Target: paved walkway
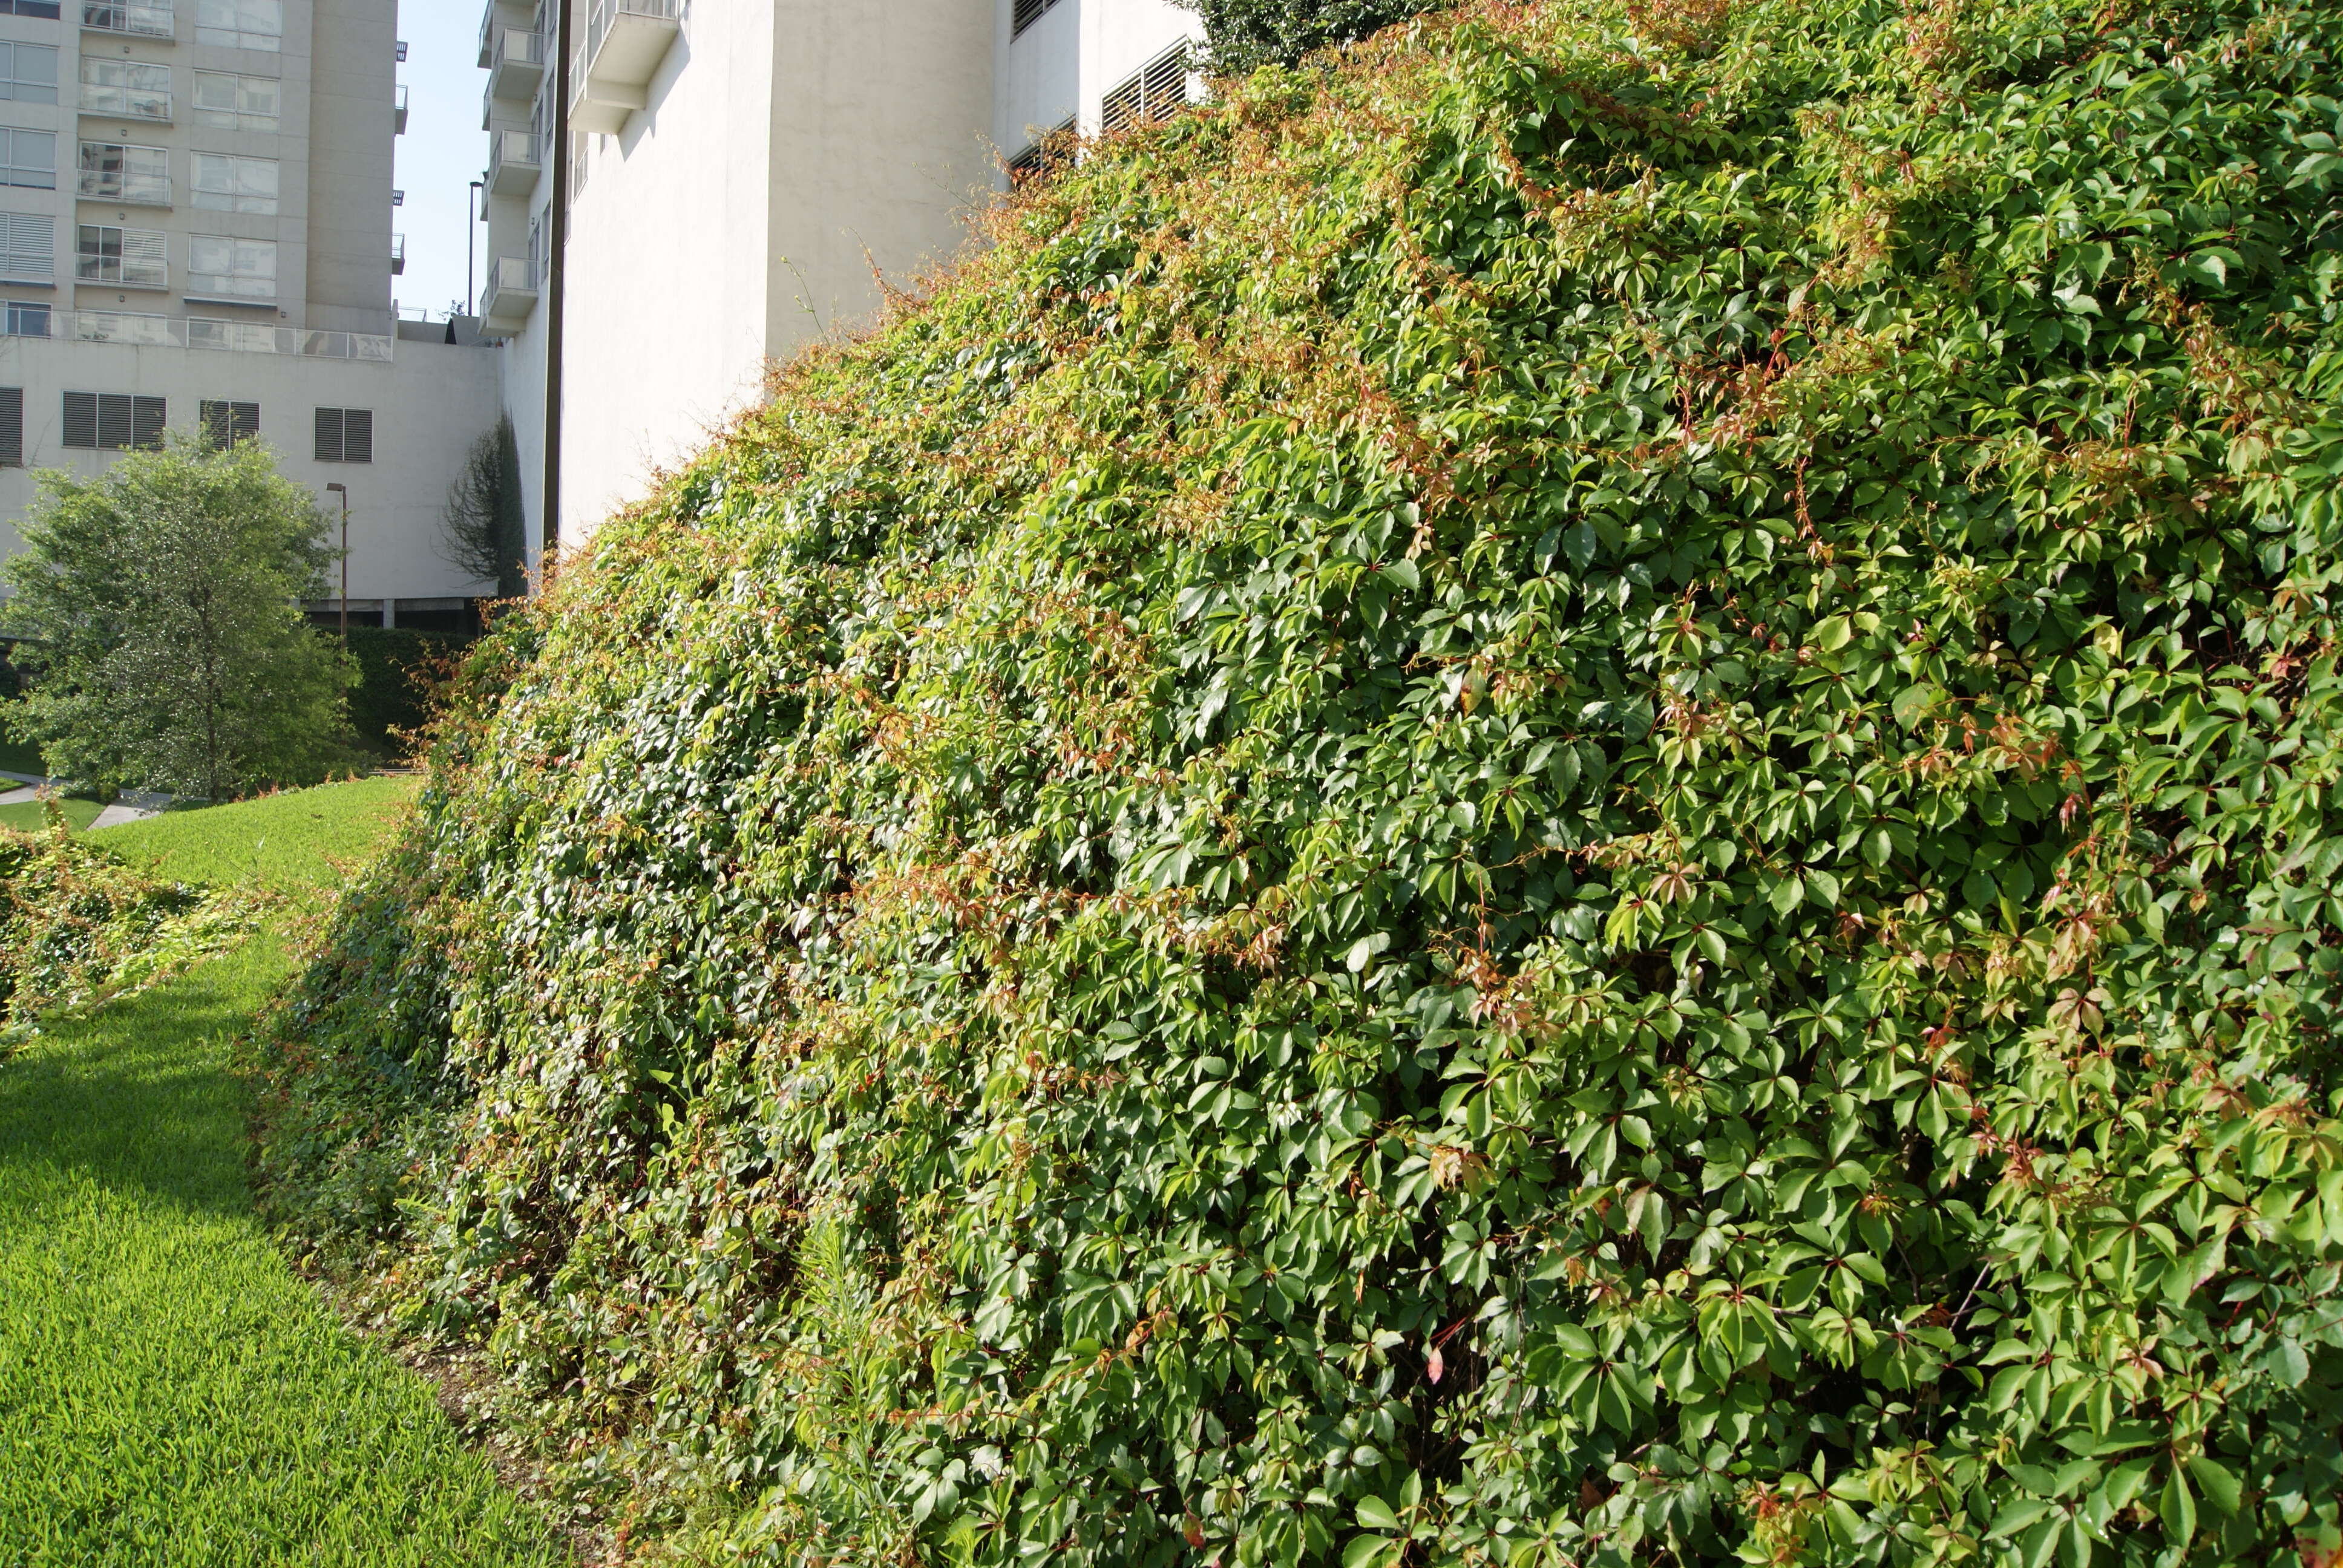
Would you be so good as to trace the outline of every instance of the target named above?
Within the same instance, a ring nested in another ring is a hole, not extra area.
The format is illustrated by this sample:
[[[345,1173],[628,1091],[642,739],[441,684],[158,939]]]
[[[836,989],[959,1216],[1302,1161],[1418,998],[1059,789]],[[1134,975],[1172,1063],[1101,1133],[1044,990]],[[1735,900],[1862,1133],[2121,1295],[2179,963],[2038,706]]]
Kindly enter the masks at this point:
[[[152,818],[169,807],[174,798],[166,793],[125,791],[114,804],[108,804],[91,823],[91,830]],[[0,792],[0,806],[27,803],[37,799],[42,788],[63,789],[66,781],[0,770],[0,780],[9,780],[21,787]]]

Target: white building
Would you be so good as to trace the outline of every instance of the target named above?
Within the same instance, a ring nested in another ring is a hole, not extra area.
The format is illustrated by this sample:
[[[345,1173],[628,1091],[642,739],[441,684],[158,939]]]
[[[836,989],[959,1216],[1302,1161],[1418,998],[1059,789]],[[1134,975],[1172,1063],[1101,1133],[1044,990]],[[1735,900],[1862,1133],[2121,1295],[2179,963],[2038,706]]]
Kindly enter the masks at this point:
[[[967,220],[1051,131],[1071,125],[1089,134],[1165,114],[1189,94],[1188,46],[1200,29],[1194,14],[1161,0],[488,0],[480,43],[490,144],[481,330],[502,342],[503,393],[522,447],[532,538],[578,538],[759,397],[767,367],[821,336],[854,330],[883,307],[881,279],[901,287],[972,243]]]
[[[13,524],[32,498],[34,467],[96,474],[119,449],[198,427],[267,440],[292,477],[348,491],[352,619],[447,627],[468,618],[471,597],[492,591],[441,558],[438,518],[465,451],[498,417],[498,354],[447,342],[446,327],[400,332],[393,319],[392,146],[404,120],[394,4],[375,0],[0,0],[0,554],[17,548]]]

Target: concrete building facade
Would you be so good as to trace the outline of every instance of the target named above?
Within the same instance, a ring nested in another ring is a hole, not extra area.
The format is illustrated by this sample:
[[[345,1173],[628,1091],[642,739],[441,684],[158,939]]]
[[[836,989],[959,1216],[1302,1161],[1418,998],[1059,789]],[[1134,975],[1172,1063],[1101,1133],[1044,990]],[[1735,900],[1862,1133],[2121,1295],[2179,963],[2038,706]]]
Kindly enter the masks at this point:
[[[578,540],[760,397],[768,367],[823,337],[851,332],[879,316],[890,287],[907,287],[974,242],[969,222],[1061,126],[1092,135],[1166,113],[1191,94],[1194,14],[1161,0],[488,0],[480,38],[489,147],[482,332],[502,343],[504,399],[522,447],[532,540]]]
[[[441,558],[439,515],[466,450],[499,414],[498,356],[475,344],[454,345],[445,326],[402,333],[392,317],[391,278],[402,265],[392,228],[393,138],[403,127],[395,6],[387,0],[0,0],[0,554],[18,548],[14,524],[33,498],[35,468],[97,474],[124,449],[158,440],[166,429],[262,438],[277,450],[287,474],[317,487],[341,482],[349,494],[353,619],[441,625],[468,618],[468,599],[491,589]]]

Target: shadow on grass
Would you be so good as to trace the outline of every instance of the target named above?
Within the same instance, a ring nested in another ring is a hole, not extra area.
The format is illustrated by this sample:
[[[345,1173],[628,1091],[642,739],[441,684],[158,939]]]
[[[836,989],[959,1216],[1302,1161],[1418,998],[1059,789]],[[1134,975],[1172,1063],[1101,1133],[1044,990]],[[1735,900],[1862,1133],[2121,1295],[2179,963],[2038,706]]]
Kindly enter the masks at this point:
[[[239,1135],[242,1090],[226,1070],[226,1040],[249,1020],[251,999],[234,984],[237,968],[214,963],[166,986],[109,1004],[86,1019],[65,1020],[0,1063],[0,1173],[31,1164],[80,1170],[107,1188],[138,1190],[186,1210],[225,1216],[250,1211],[245,1172],[234,1154]],[[60,1026],[74,1037],[70,1051],[53,1043]]]

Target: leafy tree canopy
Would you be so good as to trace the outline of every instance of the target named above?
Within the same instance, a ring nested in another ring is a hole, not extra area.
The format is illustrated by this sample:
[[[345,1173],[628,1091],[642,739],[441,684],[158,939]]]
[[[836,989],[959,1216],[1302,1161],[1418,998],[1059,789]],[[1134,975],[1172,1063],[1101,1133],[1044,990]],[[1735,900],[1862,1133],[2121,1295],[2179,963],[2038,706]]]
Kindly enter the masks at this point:
[[[1267,63],[1292,65],[1312,51],[1361,39],[1383,27],[1446,3],[1443,0],[1181,0],[1201,15],[1205,26],[1209,65],[1217,74],[1242,74]]]
[[[326,565],[337,557],[312,494],[281,476],[261,443],[187,442],[124,455],[94,480],[49,471],[20,530],[25,548],[7,565],[9,629],[28,639],[16,657],[33,670],[33,684],[14,723],[41,747],[51,772],[103,786],[154,789],[220,800],[260,785],[313,783],[349,758],[346,692],[354,677],[347,653],[308,628],[299,600],[324,592]]]
[[[961,278],[871,340],[796,366],[769,408],[594,542],[548,598],[485,644],[407,843],[356,899],[266,1048],[261,1163],[277,1211],[314,1246],[367,1260],[423,1322],[480,1344],[545,1449],[686,1560],[1011,1564],[2331,1564],[2343,1543],[2343,1083],[2338,1083],[2343,376],[2338,8],[2227,0],[1487,5],[1383,35],[1326,72],[1265,74],[1025,195]]]

